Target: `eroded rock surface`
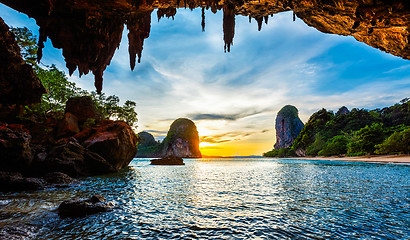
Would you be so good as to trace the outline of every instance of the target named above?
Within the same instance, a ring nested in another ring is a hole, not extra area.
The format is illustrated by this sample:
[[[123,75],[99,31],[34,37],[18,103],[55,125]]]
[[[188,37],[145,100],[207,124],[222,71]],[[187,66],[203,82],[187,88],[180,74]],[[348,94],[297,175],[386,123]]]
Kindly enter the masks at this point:
[[[99,195],[95,195],[87,199],[75,199],[69,200],[62,202],[58,208],[58,214],[63,217],[80,217],[88,215],[102,212],[106,212],[112,209],[115,205],[111,202],[107,202],[103,196]]]
[[[202,157],[201,153],[199,149],[199,137],[197,129],[195,125],[191,120],[184,118],[179,118],[172,123],[168,132],[167,136],[163,142],[164,147],[162,151],[162,156],[172,156],[188,158],[198,158]]]
[[[303,123],[300,119],[298,115],[298,111],[296,107],[289,105],[285,105],[278,113],[276,119],[276,123],[275,127],[276,131],[276,142],[274,146],[275,149],[279,149],[286,148],[292,146],[293,141],[295,140],[305,125]]]

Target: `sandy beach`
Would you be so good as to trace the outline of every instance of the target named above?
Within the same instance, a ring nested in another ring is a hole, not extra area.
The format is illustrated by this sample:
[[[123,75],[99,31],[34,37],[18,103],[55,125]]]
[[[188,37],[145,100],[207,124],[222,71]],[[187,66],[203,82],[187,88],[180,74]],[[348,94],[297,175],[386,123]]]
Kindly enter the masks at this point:
[[[372,155],[370,156],[346,157],[298,157],[298,159],[313,160],[320,160],[341,161],[362,162],[384,163],[399,163],[410,164],[410,155],[381,155],[383,156],[376,155]]]

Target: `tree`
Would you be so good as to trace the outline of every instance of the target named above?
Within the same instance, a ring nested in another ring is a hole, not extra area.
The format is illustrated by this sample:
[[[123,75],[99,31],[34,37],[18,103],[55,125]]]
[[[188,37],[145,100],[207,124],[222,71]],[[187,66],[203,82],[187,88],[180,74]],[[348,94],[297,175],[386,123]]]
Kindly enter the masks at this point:
[[[137,120],[137,114],[135,111],[136,103],[132,101],[128,100],[121,106],[119,97],[114,95],[107,97],[103,94],[98,94],[93,91],[91,93],[76,86],[75,83],[68,81],[66,74],[54,65],[49,66],[41,64],[41,66],[36,62],[38,47],[36,43],[37,39],[28,28],[12,28],[11,30],[16,36],[17,43],[20,46],[22,55],[26,62],[32,65],[36,74],[44,86],[47,90],[47,93],[42,95],[41,103],[30,106],[26,106],[26,110],[27,114],[34,114],[43,119],[45,119],[48,113],[60,113],[61,116],[64,111],[66,101],[70,98],[78,96],[90,96],[93,100],[98,108],[101,112],[104,118],[109,118],[115,120],[120,120],[124,121],[132,127],[136,127]]]
[[[348,145],[348,154],[359,155],[370,154],[374,153],[375,149],[375,145],[380,144],[384,139],[386,132],[387,131],[383,128],[383,124],[379,123],[374,123],[371,125],[369,125],[355,132],[354,132],[352,141]]]

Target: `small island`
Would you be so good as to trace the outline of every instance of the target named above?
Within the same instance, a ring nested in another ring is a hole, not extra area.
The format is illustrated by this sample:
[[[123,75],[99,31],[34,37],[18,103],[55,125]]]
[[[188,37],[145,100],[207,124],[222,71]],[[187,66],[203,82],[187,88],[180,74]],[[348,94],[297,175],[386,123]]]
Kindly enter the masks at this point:
[[[155,159],[151,160],[151,165],[185,165],[182,158],[180,157],[172,156],[168,156],[160,159]]]

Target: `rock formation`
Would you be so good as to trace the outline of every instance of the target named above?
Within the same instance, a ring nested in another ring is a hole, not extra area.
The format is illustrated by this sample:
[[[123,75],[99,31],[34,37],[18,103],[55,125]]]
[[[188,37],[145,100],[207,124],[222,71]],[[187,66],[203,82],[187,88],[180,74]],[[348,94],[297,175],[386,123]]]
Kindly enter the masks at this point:
[[[161,157],[163,145],[155,140],[155,138],[149,133],[144,131],[139,133],[138,134],[138,139],[139,137],[137,149],[138,148],[136,157],[141,158],[146,158]]]
[[[223,36],[225,43],[225,49],[229,52],[233,41],[235,26],[235,15],[249,16],[257,21],[259,31],[264,20],[266,24],[269,15],[292,10],[295,14],[306,23],[322,32],[350,36],[373,47],[406,59],[410,59],[409,27],[410,23],[410,2],[406,0],[382,0],[378,1],[346,0],[329,1],[325,0],[266,0],[256,1],[226,0],[222,1],[212,0],[201,1],[195,0],[187,0],[183,2],[178,0],[162,1],[124,1],[120,0],[91,2],[84,0],[73,1],[53,0],[37,0],[35,6],[28,0],[0,0],[4,4],[35,19],[40,28],[39,58],[41,58],[41,48],[45,40],[49,37],[54,47],[63,49],[63,53],[70,75],[78,68],[80,76],[91,71],[95,76],[95,85],[98,93],[102,90],[103,72],[110,63],[116,49],[120,43],[124,24],[129,30],[129,48],[131,69],[135,67],[136,55],[140,61],[144,39],[149,36],[150,26],[150,15],[154,9],[159,9],[157,13],[158,18],[165,16],[174,17],[177,8],[182,7],[210,9],[214,13],[218,10],[223,10]],[[24,88],[24,96],[30,96],[27,92],[31,88]],[[201,25],[203,29],[205,25],[203,13]],[[34,83],[32,88],[39,90]]]
[[[337,112],[335,116],[337,117],[338,116],[348,114],[350,112],[347,107],[343,106],[337,111]]]
[[[167,135],[163,142],[164,147],[162,151],[162,156],[172,156],[188,158],[198,158],[202,157],[201,153],[199,149],[199,137],[197,129],[195,125],[191,120],[184,118],[179,118],[172,123],[169,130]]]
[[[274,146],[275,149],[280,149],[290,147],[301,131],[303,129],[304,125],[300,119],[298,115],[298,111],[296,107],[289,105],[285,105],[278,113],[276,119],[276,123],[275,127],[276,131],[276,142]]]
[[[17,44],[14,34],[10,32],[8,27],[0,17],[0,105],[5,104],[28,104],[40,102],[41,95],[46,92],[40,81],[35,74],[31,66],[24,61],[20,52],[20,48]]]
[[[160,159],[155,159],[151,160],[151,165],[185,165],[182,158],[180,157],[172,156],[168,156]]]
[[[114,202],[107,202],[105,197],[99,195],[95,195],[87,199],[79,199],[77,198],[65,201],[60,204],[58,208],[58,214],[62,217],[80,217],[88,215],[102,212],[106,212],[110,210],[114,207]]]

